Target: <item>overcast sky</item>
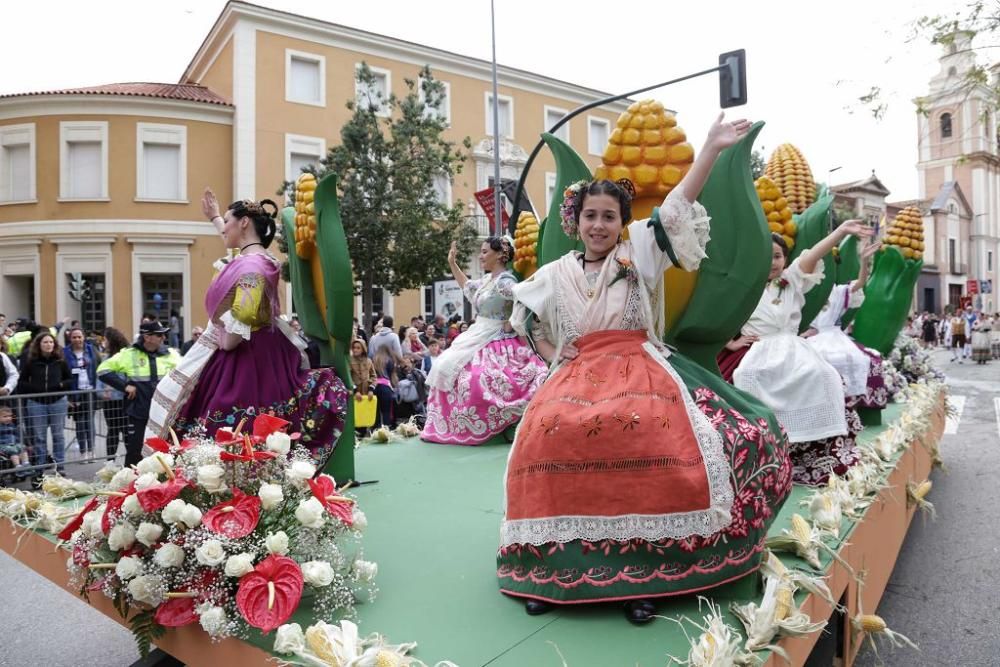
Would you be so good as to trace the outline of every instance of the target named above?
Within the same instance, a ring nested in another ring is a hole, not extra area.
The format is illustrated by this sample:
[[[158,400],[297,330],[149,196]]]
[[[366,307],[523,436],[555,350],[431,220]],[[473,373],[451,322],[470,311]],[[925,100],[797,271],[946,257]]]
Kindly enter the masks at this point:
[[[765,149],[765,158],[780,143],[791,142],[803,150],[817,180],[839,183],[865,178],[873,169],[891,191],[890,201],[916,197],[916,120],[911,99],[926,92],[928,79],[937,71],[938,50],[923,43],[908,43],[913,21],[925,13],[946,11],[966,4],[955,0],[917,0],[905,3],[846,0],[822,3],[783,0],[766,2],[624,2],[496,0],[497,62],[609,92],[622,92],[715,66],[719,52],[742,48],[747,49],[749,104],[729,113],[768,122],[756,145]],[[0,43],[0,94],[126,81],[177,81],[225,4],[224,0],[52,1],[3,3],[4,36]],[[364,2],[336,0],[257,0],[263,5],[485,59],[490,57],[489,0],[376,0]],[[649,93],[678,112],[678,120],[697,148],[719,104],[716,77],[706,77]],[[882,86],[890,106],[887,116],[879,122],[856,99],[873,85]]]

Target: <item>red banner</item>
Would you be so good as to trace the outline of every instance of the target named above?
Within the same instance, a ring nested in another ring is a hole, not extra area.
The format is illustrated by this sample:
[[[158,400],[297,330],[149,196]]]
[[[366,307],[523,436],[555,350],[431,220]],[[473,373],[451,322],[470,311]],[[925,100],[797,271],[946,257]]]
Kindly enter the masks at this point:
[[[490,222],[490,229],[495,231],[496,227],[494,192],[492,187],[474,193],[475,198],[487,216]],[[505,209],[501,206],[501,215],[503,230],[506,230],[509,222],[509,215]]]
[[[979,281],[974,279],[967,280],[966,290],[968,294],[979,294]]]

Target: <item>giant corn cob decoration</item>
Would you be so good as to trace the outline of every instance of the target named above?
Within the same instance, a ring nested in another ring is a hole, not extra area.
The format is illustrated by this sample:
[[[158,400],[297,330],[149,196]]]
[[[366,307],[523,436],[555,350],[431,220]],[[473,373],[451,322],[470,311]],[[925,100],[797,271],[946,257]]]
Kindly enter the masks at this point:
[[[755,188],[767,221],[770,232],[782,235],[790,250],[794,248],[797,232],[797,224],[793,219],[793,212],[778,186],[769,177],[763,176],[755,180]]]
[[[540,233],[540,224],[533,214],[529,212],[521,212],[518,219],[514,235],[514,250],[513,267],[522,278],[528,278],[538,269],[537,247]]]
[[[778,146],[773,152],[766,166],[764,175],[772,180],[786,197],[794,213],[802,213],[817,200],[817,189],[810,167],[801,153],[794,145],[787,143]]]
[[[907,237],[897,233],[885,238],[887,245],[875,254],[870,277],[864,289],[865,301],[858,310],[854,320],[853,336],[857,341],[886,355],[890,352],[899,333],[905,324],[916,282],[919,277],[923,263],[922,250],[914,251],[911,246],[899,246],[903,239],[918,243],[923,247],[922,240],[913,241],[913,236]],[[890,229],[913,232],[913,230],[894,224]],[[892,243],[891,238],[896,238],[897,243]],[[908,250],[912,258],[905,256]]]
[[[923,233],[923,223],[919,207],[912,206],[902,209],[885,232],[884,244],[898,247],[905,258],[918,260],[922,259],[924,250]]]
[[[288,258],[296,310],[304,331],[310,336],[320,341],[321,356],[324,363],[332,365],[345,385],[350,386],[348,353],[353,333],[352,322],[354,307],[354,279],[343,226],[340,217],[335,175],[327,175],[318,182],[313,174],[302,174],[296,183],[295,193],[297,208],[287,207],[282,212],[282,230],[289,247]],[[354,446],[353,401],[348,401],[344,429],[331,456],[323,467],[324,471],[343,481],[354,479]]]

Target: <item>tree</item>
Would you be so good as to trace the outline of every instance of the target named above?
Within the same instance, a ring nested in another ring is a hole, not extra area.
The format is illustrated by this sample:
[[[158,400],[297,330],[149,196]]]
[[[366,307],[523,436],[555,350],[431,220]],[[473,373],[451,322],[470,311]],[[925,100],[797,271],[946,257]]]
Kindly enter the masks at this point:
[[[356,281],[360,283],[365,328],[371,328],[372,289],[375,285],[396,295],[402,291],[421,287],[444,273],[451,240],[458,240],[460,263],[469,258],[477,233],[464,219],[462,203],[450,206],[441,202],[435,186],[435,178],[452,180],[461,171],[466,156],[460,148],[471,149],[468,136],[458,144],[442,137],[447,125],[441,110],[445,92],[444,84],[434,78],[428,66],[421,69],[419,81],[406,79],[407,94],[401,98],[391,94],[387,98],[378,90],[376,78],[365,62],[356,71],[358,98],[345,104],[354,114],[340,130],[341,143],[331,149],[315,171],[319,179],[329,172],[337,175],[342,218]],[[285,183],[281,192],[294,192],[294,184]]]
[[[750,161],[750,166],[752,179],[755,181],[763,175],[766,167],[766,162],[761,151],[756,149],[751,152]]]

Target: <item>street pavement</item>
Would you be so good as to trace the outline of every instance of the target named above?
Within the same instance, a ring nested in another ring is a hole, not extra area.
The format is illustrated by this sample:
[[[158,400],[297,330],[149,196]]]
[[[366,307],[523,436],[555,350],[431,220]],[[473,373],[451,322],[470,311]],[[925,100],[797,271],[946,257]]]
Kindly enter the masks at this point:
[[[866,667],[884,664],[893,667],[951,666],[970,667],[1000,665],[1000,588],[1000,532],[994,527],[1000,459],[1000,360],[984,365],[949,363],[950,353],[937,350],[934,360],[947,372],[953,403],[962,413],[950,421],[940,448],[947,470],[932,473],[934,485],[929,497],[937,509],[937,521],[915,517],[878,611],[891,628],[908,636],[921,647],[918,653],[909,648],[895,649],[880,641],[878,657],[867,646],[855,664]],[[124,667],[139,658],[130,632],[0,551],[0,582],[4,609],[0,667]],[[90,480],[97,466],[70,466],[69,475]]]

